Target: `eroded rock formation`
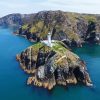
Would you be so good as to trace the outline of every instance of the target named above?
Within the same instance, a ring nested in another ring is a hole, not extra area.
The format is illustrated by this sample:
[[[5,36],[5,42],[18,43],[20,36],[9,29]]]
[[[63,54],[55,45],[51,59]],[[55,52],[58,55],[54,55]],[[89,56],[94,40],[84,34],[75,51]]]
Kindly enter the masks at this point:
[[[56,85],[58,84],[59,85],[68,86],[70,84],[75,84],[80,83],[84,84],[88,86],[92,85],[91,82],[89,75],[86,68],[85,62],[80,59],[77,55],[71,52],[67,46],[61,42],[57,41],[54,41],[52,47],[50,47],[45,44],[40,42],[33,45],[34,46],[29,47],[20,54],[18,54],[16,58],[20,63],[21,68],[27,73],[31,75],[28,79],[27,82],[27,84],[35,85],[37,86],[46,88],[50,90]]]

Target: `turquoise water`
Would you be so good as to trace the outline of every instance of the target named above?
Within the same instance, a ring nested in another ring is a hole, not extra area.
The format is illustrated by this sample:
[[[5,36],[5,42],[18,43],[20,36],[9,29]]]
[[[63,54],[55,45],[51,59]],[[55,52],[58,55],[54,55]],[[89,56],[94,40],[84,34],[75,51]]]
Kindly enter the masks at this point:
[[[56,87],[51,91],[45,90],[47,89],[38,88],[34,86],[28,86],[26,85],[26,81],[28,77],[28,75],[26,74],[20,69],[19,64],[16,60],[15,57],[16,54],[21,52],[24,49],[33,44],[21,37],[13,35],[11,29],[7,29],[0,28],[0,100],[100,100],[100,46],[94,45],[96,46],[84,46],[84,48],[80,48],[74,49],[74,53],[75,51],[82,59],[86,61],[88,69],[89,72],[94,85],[94,87],[92,88],[90,88],[83,86],[78,85],[76,86],[62,87],[58,86]]]

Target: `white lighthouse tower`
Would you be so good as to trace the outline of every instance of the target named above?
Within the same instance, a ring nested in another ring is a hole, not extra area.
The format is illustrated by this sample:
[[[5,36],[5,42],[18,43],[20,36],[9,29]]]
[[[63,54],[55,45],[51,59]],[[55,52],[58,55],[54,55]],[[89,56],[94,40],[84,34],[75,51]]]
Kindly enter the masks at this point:
[[[44,40],[40,42],[43,43],[50,47],[54,46],[53,45],[54,40],[51,39],[52,33],[53,32],[49,32],[47,36],[47,40]]]
[[[52,42],[51,37],[52,33],[50,32],[49,32],[47,37],[48,39],[48,46],[52,47]]]

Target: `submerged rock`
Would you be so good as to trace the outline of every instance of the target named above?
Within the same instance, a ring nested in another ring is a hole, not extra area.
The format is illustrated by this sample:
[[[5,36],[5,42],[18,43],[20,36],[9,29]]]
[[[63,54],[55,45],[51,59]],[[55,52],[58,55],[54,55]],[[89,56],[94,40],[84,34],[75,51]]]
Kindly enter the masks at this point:
[[[29,47],[20,54],[19,53],[16,57],[18,61],[19,61],[22,68],[25,72],[31,75],[28,79],[27,84],[35,85],[37,86],[46,88],[50,90],[56,85],[58,84],[59,85],[68,86],[68,84],[76,84],[81,83],[86,85],[89,86],[91,85],[91,81],[88,72],[87,72],[85,63],[75,54],[71,52],[67,46],[65,47],[63,43],[58,41],[54,41],[52,42],[53,46],[51,47],[48,46],[42,42],[37,43],[32,46]]]

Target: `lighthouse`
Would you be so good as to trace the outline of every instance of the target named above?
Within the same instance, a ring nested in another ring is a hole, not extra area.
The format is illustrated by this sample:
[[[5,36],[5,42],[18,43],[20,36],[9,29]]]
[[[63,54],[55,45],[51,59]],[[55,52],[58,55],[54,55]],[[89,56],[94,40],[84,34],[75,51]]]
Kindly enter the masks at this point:
[[[47,40],[44,40],[40,42],[43,43],[50,47],[54,46],[53,45],[54,40],[51,39],[52,35],[52,32],[49,32],[47,35]]]
[[[47,37],[48,39],[48,46],[52,47],[52,42],[51,37],[52,33],[50,32],[49,32]]]

